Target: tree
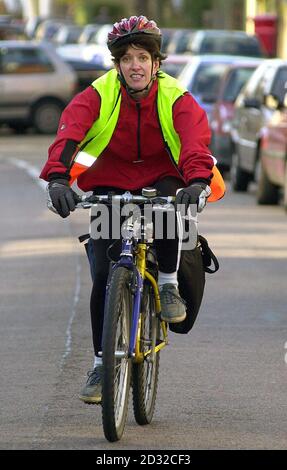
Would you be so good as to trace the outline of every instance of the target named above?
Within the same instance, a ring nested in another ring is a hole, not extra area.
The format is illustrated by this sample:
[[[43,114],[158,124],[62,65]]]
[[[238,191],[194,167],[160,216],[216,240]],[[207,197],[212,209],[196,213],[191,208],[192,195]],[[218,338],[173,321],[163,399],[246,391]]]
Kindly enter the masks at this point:
[[[204,27],[204,15],[206,11],[210,11],[212,8],[212,4],[213,4],[212,0],[203,0],[199,1],[189,0],[183,0],[183,9],[185,21],[187,27],[198,28]]]
[[[91,23],[95,22],[100,13],[104,8],[111,22],[113,22],[124,16],[126,12],[126,7],[123,3],[116,0],[57,0],[61,7],[65,8],[69,15],[71,15],[77,23],[82,24]]]

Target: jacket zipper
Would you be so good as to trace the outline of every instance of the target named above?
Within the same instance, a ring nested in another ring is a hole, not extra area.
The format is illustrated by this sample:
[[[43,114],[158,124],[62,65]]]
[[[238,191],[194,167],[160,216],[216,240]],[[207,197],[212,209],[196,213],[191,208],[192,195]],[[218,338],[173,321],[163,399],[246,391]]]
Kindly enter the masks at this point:
[[[140,132],[141,114],[141,106],[139,102],[137,102],[136,105],[138,115],[138,119],[137,136],[137,160],[134,160],[133,163],[140,163],[144,161],[144,160],[141,159],[141,153]]]

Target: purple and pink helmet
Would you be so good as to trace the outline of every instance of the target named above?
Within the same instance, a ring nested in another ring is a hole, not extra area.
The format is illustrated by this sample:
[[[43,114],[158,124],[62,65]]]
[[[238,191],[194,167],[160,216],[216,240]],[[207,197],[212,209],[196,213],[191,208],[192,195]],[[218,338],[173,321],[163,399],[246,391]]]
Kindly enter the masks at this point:
[[[149,35],[155,39],[158,43],[160,49],[161,45],[161,34],[160,30],[157,26],[156,22],[152,20],[148,20],[146,17],[141,15],[142,16],[131,16],[129,19],[125,18],[114,24],[112,31],[108,33],[108,37],[107,46],[111,51],[115,46],[130,40],[134,36],[141,34]]]

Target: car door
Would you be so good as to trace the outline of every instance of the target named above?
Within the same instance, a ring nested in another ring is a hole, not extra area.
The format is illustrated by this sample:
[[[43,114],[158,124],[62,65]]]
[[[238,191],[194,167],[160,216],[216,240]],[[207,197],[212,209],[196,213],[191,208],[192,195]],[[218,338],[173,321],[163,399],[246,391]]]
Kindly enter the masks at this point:
[[[272,183],[283,187],[285,180],[285,172],[287,148],[287,108],[282,108],[284,109],[275,111],[271,119],[266,128],[261,151],[262,164],[265,172]]]
[[[275,184],[282,186],[284,185],[287,144],[287,110],[286,106],[287,88],[287,64],[278,69],[273,81],[270,91],[270,94],[275,98],[278,105],[267,125],[266,132],[265,143],[262,148],[262,156],[264,159],[264,167],[269,179]]]
[[[0,100],[0,119],[3,120],[15,119],[28,117],[31,103],[41,94],[45,91],[45,84],[42,79],[47,73],[50,74],[54,70],[53,66],[42,50],[35,47],[25,47],[9,45],[3,45],[0,49],[0,87],[1,91]]]
[[[250,146],[252,145],[250,141],[250,133],[248,127],[248,121],[250,121],[250,107],[252,98],[260,80],[264,73],[264,67],[259,67],[253,74],[242,92],[241,92],[236,101],[234,111],[233,129],[232,131],[233,139],[236,145],[236,151],[238,155],[240,168],[241,167],[248,171],[250,166],[249,162],[251,151]]]
[[[240,119],[238,123],[239,132],[238,133],[238,150],[240,158],[240,166],[245,170],[252,174],[254,173],[256,163],[261,129],[272,112],[272,110],[265,107],[265,97],[272,82],[276,70],[272,64],[267,62],[258,68],[253,75],[248,83],[242,98]]]

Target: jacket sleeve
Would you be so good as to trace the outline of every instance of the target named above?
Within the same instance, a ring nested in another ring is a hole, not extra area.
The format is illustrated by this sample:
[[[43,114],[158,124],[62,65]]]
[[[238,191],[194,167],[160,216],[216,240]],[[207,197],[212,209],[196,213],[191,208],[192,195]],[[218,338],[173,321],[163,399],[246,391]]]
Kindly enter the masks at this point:
[[[181,145],[181,149],[178,166],[184,177],[187,184],[189,184],[195,180],[206,180],[207,183],[210,183],[212,176],[212,169],[214,165],[214,160],[208,147],[211,137],[211,132],[209,127],[206,113],[192,96],[191,94],[186,93],[176,101],[173,107],[173,116],[175,129],[180,137]]]
[[[90,86],[82,92],[75,96],[62,113],[59,123],[56,139],[49,148],[48,153],[48,159],[41,172],[40,178],[49,181],[58,177],[70,179],[69,172],[71,163],[75,154],[78,150],[78,145],[83,139],[90,128],[99,115],[100,105],[100,97],[93,87]]]

